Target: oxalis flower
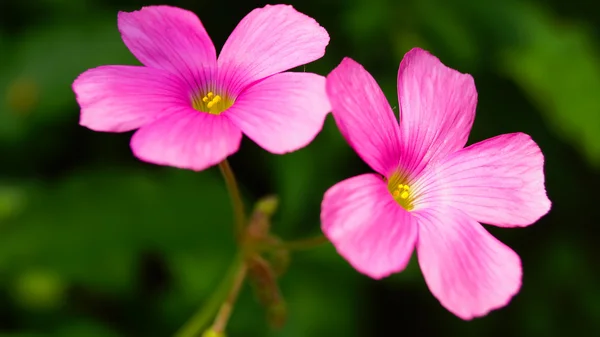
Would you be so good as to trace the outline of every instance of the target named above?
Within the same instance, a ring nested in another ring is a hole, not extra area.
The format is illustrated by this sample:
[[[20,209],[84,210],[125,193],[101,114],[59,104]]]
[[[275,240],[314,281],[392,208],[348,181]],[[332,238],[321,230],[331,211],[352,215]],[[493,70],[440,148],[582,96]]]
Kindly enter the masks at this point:
[[[507,304],[520,288],[522,274],[519,256],[486,231],[479,222],[502,227],[520,227],[532,224],[549,211],[551,205],[544,188],[543,156],[539,148],[530,137],[522,133],[504,134],[464,148],[475,116],[477,96],[473,78],[445,66],[436,57],[420,49],[412,49],[402,60],[398,75],[398,93],[400,109],[400,124],[396,119],[380,88],[372,77],[361,65],[346,57],[328,76],[326,85],[334,118],[342,134],[353,149],[377,174],[365,174],[350,178],[333,186],[325,193],[321,213],[322,229],[341,255],[357,270],[377,280],[404,269],[415,247],[422,272],[429,289],[444,307],[462,319],[471,319]]]
[[[144,66],[102,66],[83,72],[72,85],[81,109],[80,124],[95,131],[122,132],[137,129],[131,140],[131,148],[136,156],[145,161],[187,169],[202,170],[219,162],[238,150],[242,136],[242,132],[266,150],[278,154],[294,151],[310,143],[321,129],[330,106],[325,93],[325,77],[310,73],[281,72],[323,57],[329,38],[327,32],[313,19],[286,5],[269,6],[251,11],[238,25],[227,40],[217,58],[214,45],[197,16],[190,11],[168,6],[150,6],[130,13],[122,12],[118,13],[118,27],[126,46]]]

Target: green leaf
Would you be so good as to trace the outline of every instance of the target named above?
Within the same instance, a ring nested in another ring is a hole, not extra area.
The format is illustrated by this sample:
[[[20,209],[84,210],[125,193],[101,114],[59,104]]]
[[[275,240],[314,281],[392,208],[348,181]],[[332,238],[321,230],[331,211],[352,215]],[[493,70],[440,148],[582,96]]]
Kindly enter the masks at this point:
[[[226,192],[221,181],[208,172],[199,173],[169,170],[158,173],[107,171],[92,171],[75,174],[58,185],[40,186],[31,192],[31,200],[20,216],[12,220],[9,231],[5,231],[0,241],[0,270],[11,270],[17,275],[22,275],[32,268],[40,268],[55,273],[69,284],[74,283],[106,291],[121,292],[133,287],[137,278],[138,261],[142,252],[157,251],[172,266],[176,281],[182,283],[189,302],[195,301],[209,290],[225,268],[234,249],[231,228],[232,219]]]
[[[565,140],[569,142],[596,167],[600,167],[600,101],[597,94],[600,89],[600,53],[591,31],[584,26],[575,22],[561,22],[550,14],[538,7],[521,4],[520,10],[515,10],[516,16],[512,18],[521,25],[525,42],[508,50],[502,59],[503,70],[520,86],[546,116],[552,129]]]
[[[0,132],[0,139],[22,139],[36,123],[56,122],[57,118],[74,111],[68,107],[75,107],[75,97],[70,86],[75,78],[87,69],[106,64],[138,64],[134,57],[130,54],[121,39],[114,15],[89,22],[85,25],[65,23],[31,29],[26,33],[27,38],[19,39],[12,47],[10,58],[6,60],[7,65],[0,78]]]
[[[0,231],[4,227],[2,226],[3,222],[17,215],[25,208],[27,199],[27,193],[23,187],[12,184],[0,184]]]

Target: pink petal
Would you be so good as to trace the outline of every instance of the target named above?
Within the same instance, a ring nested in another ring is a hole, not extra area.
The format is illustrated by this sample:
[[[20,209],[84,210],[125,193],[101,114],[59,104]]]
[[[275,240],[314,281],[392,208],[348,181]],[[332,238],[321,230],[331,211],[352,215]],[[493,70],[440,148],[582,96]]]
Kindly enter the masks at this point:
[[[81,108],[80,124],[95,131],[118,132],[130,131],[155,120],[186,104],[185,97],[185,86],[178,78],[162,70],[132,66],[102,66],[88,70],[80,75],[73,83],[73,89],[76,95],[76,99]]]
[[[363,174],[343,181],[330,188],[325,194],[322,204],[321,215],[322,229],[327,238],[333,243],[339,254],[345,258],[356,270],[375,279],[383,278],[393,273],[402,271],[406,266],[413,251],[417,234],[416,219],[392,199],[386,184],[380,176],[373,174]]]
[[[149,6],[133,12],[118,12],[118,24],[123,40],[129,49],[141,63],[149,67],[167,70],[174,74],[178,74],[187,81],[190,88],[197,89],[198,84],[203,84],[211,79],[211,72],[216,66],[216,51],[210,38],[198,17],[192,12],[180,8],[168,6]]]
[[[186,108],[143,127],[134,134],[131,141],[131,147],[134,153],[139,159],[156,164],[198,171],[203,170],[220,162],[238,150],[242,136],[241,131],[224,115],[214,115],[198,112],[190,108]]]
[[[418,260],[427,285],[432,293],[444,307],[457,316],[466,320],[485,315],[492,310],[505,306],[520,289],[522,275],[520,258],[515,252],[492,236],[478,223],[460,211],[449,208],[414,212],[418,219],[419,233],[417,248]]]
[[[400,157],[399,130],[396,119],[382,91],[373,78],[360,64],[349,58],[344,58],[342,62],[328,75],[326,84],[328,96],[332,106],[332,113],[340,131],[350,145],[364,161],[376,171],[387,177],[393,171],[397,168]]]
[[[544,157],[536,143],[527,135],[522,133],[502,135],[477,143],[451,155],[426,172],[415,187],[422,185],[423,196],[416,199],[415,207],[435,207],[440,204],[446,204],[461,210],[480,222],[504,227],[525,226],[532,224],[549,211],[551,203],[546,194],[543,169]]]
[[[322,128],[326,116],[330,109],[330,105],[325,92],[325,77],[310,73],[295,73],[287,72],[274,75],[247,88],[237,99],[234,105],[227,111],[227,115],[245,134],[259,145],[268,151],[279,154],[294,151],[307,145],[312,141]]]
[[[268,5],[262,8],[255,9],[243,18],[227,40],[219,56],[218,61],[221,79],[228,83],[229,89],[235,94],[242,90],[247,84],[263,78],[313,61],[322,57],[329,42],[329,36],[326,30],[322,27],[312,18],[296,11],[291,5]]]
[[[403,166],[409,172],[417,174],[429,163],[441,158],[464,147],[466,143],[474,119],[477,100],[477,94],[473,78],[467,74],[463,74],[442,64],[438,58],[419,48],[414,48],[405,55],[400,65],[398,76],[398,95],[401,108],[401,120],[400,125],[405,155]]]

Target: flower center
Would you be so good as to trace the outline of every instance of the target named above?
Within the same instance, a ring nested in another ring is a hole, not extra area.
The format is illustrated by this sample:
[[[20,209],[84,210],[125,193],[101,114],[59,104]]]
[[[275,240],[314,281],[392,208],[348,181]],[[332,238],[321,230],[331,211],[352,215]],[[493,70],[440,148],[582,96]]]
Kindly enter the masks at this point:
[[[192,97],[192,104],[194,109],[198,111],[205,112],[211,114],[218,115],[233,105],[234,100],[229,98],[224,95],[223,97],[217,94],[215,95],[212,91],[203,96],[199,95]]]
[[[399,183],[400,179],[396,177],[392,177],[388,182],[388,188],[391,194],[395,201],[408,211],[410,211],[414,208],[413,203],[413,199],[411,195],[411,190],[408,184]]]

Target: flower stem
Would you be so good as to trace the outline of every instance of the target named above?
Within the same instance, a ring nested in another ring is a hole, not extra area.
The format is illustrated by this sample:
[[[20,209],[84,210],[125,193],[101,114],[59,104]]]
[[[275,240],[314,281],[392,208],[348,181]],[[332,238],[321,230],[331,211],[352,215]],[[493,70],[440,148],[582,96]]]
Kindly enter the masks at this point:
[[[247,267],[245,263],[242,263],[239,267],[235,276],[233,280],[233,283],[225,301],[222,304],[212,326],[211,330],[218,335],[224,333],[226,326],[236,301],[247,272]]]
[[[202,331],[207,327],[211,319],[219,309],[219,305],[228,301],[232,289],[239,288],[239,276],[240,270],[244,270],[244,275],[246,268],[242,254],[238,254],[229,269],[225,277],[214,292],[207,301],[194,315],[175,335],[175,337],[194,337],[199,336]]]
[[[235,220],[235,235],[238,240],[241,238],[244,229],[245,223],[245,215],[244,204],[242,200],[240,192],[235,176],[226,158],[219,165],[220,170],[224,178],[231,199],[234,212]]]
[[[297,250],[301,250],[313,248],[329,242],[329,241],[324,235],[321,235],[310,238],[302,239],[298,240],[283,242],[275,243],[269,246],[269,248],[274,249]]]

